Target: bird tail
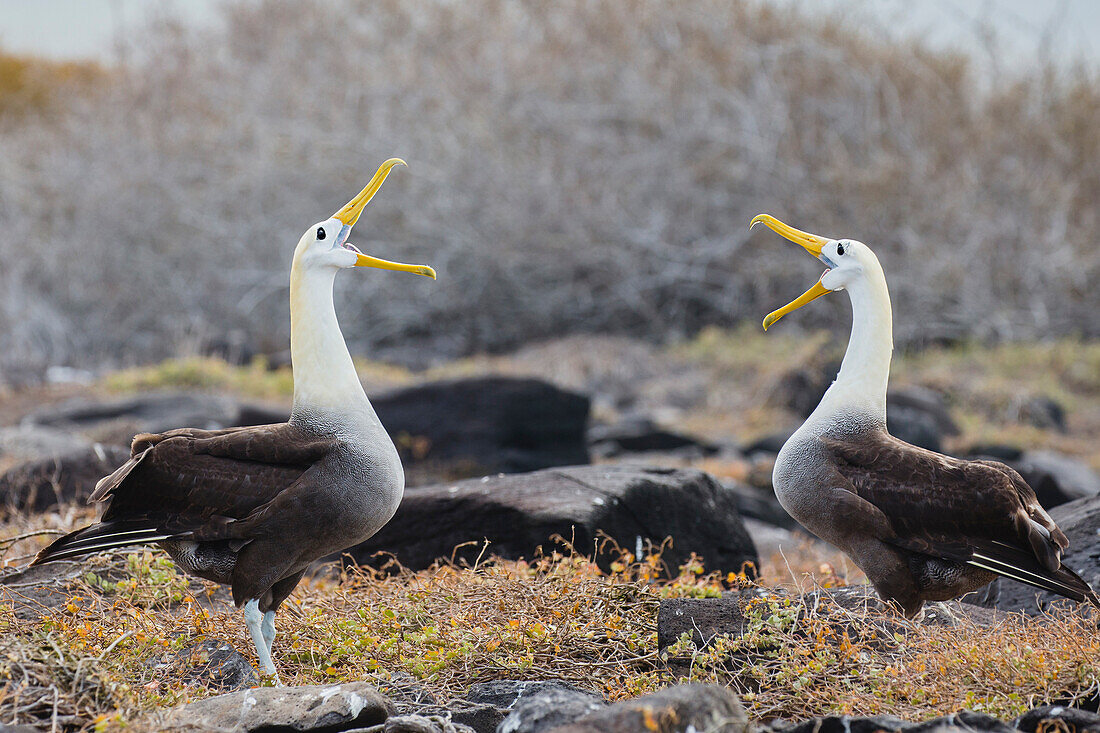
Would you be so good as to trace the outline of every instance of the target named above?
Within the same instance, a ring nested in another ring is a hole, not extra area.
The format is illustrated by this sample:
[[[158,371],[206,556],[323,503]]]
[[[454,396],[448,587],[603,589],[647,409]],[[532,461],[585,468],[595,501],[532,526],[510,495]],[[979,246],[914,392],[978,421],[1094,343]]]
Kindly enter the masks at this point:
[[[1042,566],[1033,554],[1000,542],[993,542],[988,546],[971,552],[969,558],[964,561],[968,564],[1071,599],[1077,602],[1089,602],[1100,608],[1100,598],[1087,582],[1072,570],[1063,564],[1055,571]]]
[[[124,520],[98,523],[72,532],[61,537],[39,552],[31,564],[33,566],[125,546],[150,544],[175,537],[173,533],[164,531],[147,520]]]

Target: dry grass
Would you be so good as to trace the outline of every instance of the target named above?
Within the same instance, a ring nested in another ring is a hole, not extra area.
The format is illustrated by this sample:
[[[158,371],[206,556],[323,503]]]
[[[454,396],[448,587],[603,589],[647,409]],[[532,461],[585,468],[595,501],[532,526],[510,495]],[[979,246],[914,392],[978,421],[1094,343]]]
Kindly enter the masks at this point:
[[[230,393],[242,397],[275,400],[285,400],[293,395],[293,379],[290,365],[270,366],[265,357],[257,357],[245,365],[234,365],[215,357],[190,356],[168,359],[157,364],[114,371],[103,376],[96,384],[112,393],[126,393],[167,388]],[[385,389],[403,385],[415,380],[410,370],[401,366],[359,358],[354,361],[361,380],[368,389]],[[459,366],[438,370],[444,373],[459,372]]]
[[[395,574],[353,572],[335,580],[320,577],[298,589],[279,615],[278,660],[284,682],[293,685],[370,678],[382,680],[404,671],[444,698],[459,694],[473,682],[502,678],[561,679],[598,691],[616,699],[653,690],[663,679],[654,648],[656,604],[661,595],[717,595],[719,581],[690,566],[677,580],[659,585],[643,578],[657,566],[658,559],[606,576],[584,558],[555,556],[527,563],[489,561],[476,568],[439,567],[416,573],[398,568]],[[106,714],[128,719],[149,708],[174,704],[210,694],[158,673],[155,662],[207,635],[227,640],[240,650],[252,649],[241,619],[216,586],[186,580],[163,554],[146,551],[93,560],[85,577],[71,584],[69,602],[41,610],[32,621],[21,620],[1,603],[0,619],[7,639],[7,662],[0,662],[0,678],[10,680],[0,696],[0,718],[8,723],[19,703],[35,692],[58,692],[62,715],[92,720]]]
[[[445,699],[462,693],[471,683],[496,679],[560,679],[615,699],[639,695],[681,679],[718,682],[740,691],[752,718],[801,717],[834,713],[890,713],[914,720],[967,708],[1009,718],[1038,703],[1086,697],[1100,689],[1100,640],[1094,620],[1070,616],[1040,620],[1014,617],[991,629],[965,624],[952,628],[925,628],[886,613],[846,611],[825,600],[810,611],[798,600],[758,599],[746,605],[747,627],[740,637],[717,637],[707,649],[698,649],[685,637],[663,656],[656,646],[656,611],[661,598],[714,596],[745,581],[707,574],[699,563],[688,563],[672,581],[655,579],[658,556],[635,562],[627,555],[607,576],[583,557],[554,555],[525,562],[488,560],[475,567],[440,566],[417,573],[394,567],[389,574],[355,571],[335,579],[322,576],[298,588],[279,615],[276,659],[284,682],[299,685],[365,678],[382,682],[402,672]],[[138,717],[144,711],[208,696],[209,692],[171,677],[155,666],[173,652],[207,637],[224,639],[246,652],[252,648],[242,621],[215,586],[186,580],[162,554],[147,551],[96,559],[70,589],[70,599],[23,621],[0,603],[1,651],[0,719],[46,722],[55,714],[66,724],[105,727]],[[844,582],[826,569],[825,574],[798,577],[799,582],[828,586]]]
[[[130,368],[109,373],[101,381],[102,386],[110,392],[127,393],[168,388],[204,391],[228,392],[245,397],[255,397],[269,399],[285,399],[293,394],[293,379],[290,367],[269,370],[261,358],[246,366],[234,366],[220,359],[207,357],[186,357],[166,360],[154,366]]]
[[[1015,615],[990,629],[967,621],[955,627],[934,627],[908,623],[891,614],[846,610],[827,599],[808,606],[801,600],[767,598],[750,600],[745,609],[748,622],[743,635],[715,637],[712,647],[701,651],[686,637],[668,652],[690,657],[690,678],[724,683],[738,691],[755,718],[798,718],[829,714],[888,714],[912,721],[968,709],[1010,720],[1029,708],[1054,701],[1069,704],[1094,697],[1100,690],[1100,640],[1095,619],[1067,615],[1040,621]]]

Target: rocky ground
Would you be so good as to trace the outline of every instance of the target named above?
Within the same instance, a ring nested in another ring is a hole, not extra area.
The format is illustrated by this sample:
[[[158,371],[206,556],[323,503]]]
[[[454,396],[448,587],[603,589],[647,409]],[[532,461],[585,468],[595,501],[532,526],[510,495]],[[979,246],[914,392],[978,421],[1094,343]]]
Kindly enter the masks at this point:
[[[800,532],[776,501],[769,482],[774,453],[827,387],[842,348],[824,335],[763,337],[741,332],[709,332],[683,345],[661,348],[624,340],[573,338],[504,356],[469,359],[416,373],[364,361],[360,375],[406,463],[410,487],[397,517],[375,537],[317,570],[281,612],[276,658],[286,689],[259,688],[247,636],[223,589],[183,578],[158,551],[121,552],[24,572],[20,566],[52,536],[94,518],[83,502],[97,478],[123,461],[131,434],[187,425],[208,428],[285,420],[290,384],[287,368],[192,359],[108,375],[83,383],[48,384],[0,394],[1,625],[0,722],[54,728],[301,730],[584,730],[743,730],[747,724],[778,730],[913,730],[931,727],[1099,730],[1100,642],[1095,617],[1013,583],[999,582],[964,603],[938,604],[913,624],[882,608],[843,556]],[[889,403],[892,432],[914,443],[960,455],[994,456],[1020,469],[1072,540],[1066,562],[1100,586],[1100,346],[1067,342],[1036,346],[946,347],[898,356]]]

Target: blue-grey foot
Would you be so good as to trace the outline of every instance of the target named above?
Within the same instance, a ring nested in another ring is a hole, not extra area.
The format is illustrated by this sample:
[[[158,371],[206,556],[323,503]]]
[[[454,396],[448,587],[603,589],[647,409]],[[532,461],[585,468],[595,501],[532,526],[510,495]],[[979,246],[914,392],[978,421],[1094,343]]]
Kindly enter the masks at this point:
[[[258,607],[258,600],[254,599],[247,601],[244,607],[244,618],[254,644],[264,675],[274,676],[275,685],[281,685],[271,655],[269,646],[264,633],[264,619]],[[272,641],[274,637],[274,628],[272,623],[271,630]]]

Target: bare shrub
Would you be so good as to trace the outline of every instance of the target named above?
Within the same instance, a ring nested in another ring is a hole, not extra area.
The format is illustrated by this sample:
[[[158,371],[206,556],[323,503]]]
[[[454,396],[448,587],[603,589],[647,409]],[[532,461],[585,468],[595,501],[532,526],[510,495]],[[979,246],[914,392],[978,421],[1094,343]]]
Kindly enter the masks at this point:
[[[382,257],[429,262],[441,272],[437,284],[379,272],[342,276],[338,304],[352,349],[411,360],[418,351],[450,355],[572,332],[613,332],[665,338],[761,315],[810,284],[810,264],[770,235],[750,238],[745,227],[753,214],[766,210],[816,232],[863,239],[880,253],[893,287],[900,339],[1029,338],[1051,333],[1095,335],[1100,252],[1093,241],[1100,195],[1100,93],[1094,73],[1037,68],[980,91],[967,59],[873,38],[852,24],[731,0],[519,3],[501,0],[337,2],[268,0],[227,4],[218,27],[194,32],[166,20],[147,30],[94,94],[72,94],[63,112],[0,129],[0,328],[5,338],[0,363],[116,364],[165,357],[233,330],[246,330],[260,351],[286,348],[287,273],[292,247],[308,225],[344,204],[385,157],[403,155],[412,167],[393,176],[359,227],[358,244]],[[837,322],[837,306],[808,310],[798,321],[805,327]]]

